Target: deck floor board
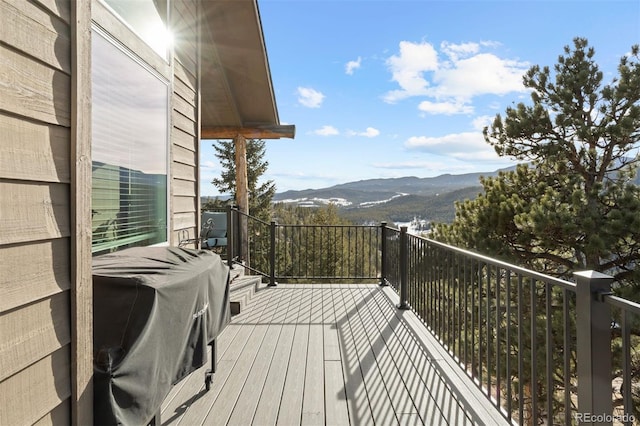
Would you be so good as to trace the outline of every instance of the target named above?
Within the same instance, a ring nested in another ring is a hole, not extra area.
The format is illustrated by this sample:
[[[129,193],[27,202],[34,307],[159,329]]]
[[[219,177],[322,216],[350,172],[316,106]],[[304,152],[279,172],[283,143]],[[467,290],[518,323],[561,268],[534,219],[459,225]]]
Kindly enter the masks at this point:
[[[278,414],[277,425],[301,424],[304,384],[308,351],[310,320],[310,314],[312,294],[311,289],[304,291],[297,289],[303,294],[300,303],[298,317],[298,321],[295,327],[294,337],[288,364],[281,367],[286,368],[286,374],[280,407]],[[259,418],[254,419],[259,422]]]
[[[308,342],[305,374],[301,424],[307,426],[320,426],[325,424],[325,397],[324,392],[318,392],[325,388],[324,373],[324,358],[323,317],[322,289],[316,286],[312,291],[312,299],[310,309],[309,337]]]
[[[226,424],[242,426],[252,423],[260,399],[261,393],[255,390],[264,388],[269,370],[274,361],[274,357],[283,326],[283,321],[286,315],[291,299],[291,293],[282,296],[278,303],[278,307],[271,320],[264,338],[264,344],[261,346],[239,396],[228,423]]]
[[[326,420],[326,424],[338,426],[349,425],[349,411],[347,403],[347,397],[344,379],[342,357],[340,351],[340,342],[333,298],[334,289],[330,288],[322,292],[322,305],[324,369],[325,390],[324,388]]]
[[[449,380],[442,348],[430,348],[434,343],[423,330],[414,330],[419,322],[410,312],[397,310],[392,292],[375,285],[340,285],[336,284],[282,285],[260,289],[240,315],[236,315],[217,340],[217,369],[208,392],[204,389],[204,373],[211,365],[204,366],[174,386],[162,405],[162,425],[374,425],[462,425],[483,424],[482,418],[491,419],[491,425],[501,416],[469,410],[495,410],[489,402],[483,407],[471,381],[463,387],[464,371],[450,373],[453,378]]]
[[[286,378],[287,369],[293,345],[298,318],[303,292],[299,291],[290,291],[290,299],[288,307],[282,323],[282,327],[275,352],[267,376],[253,419],[254,424],[268,426],[276,424],[282,399],[282,395]]]

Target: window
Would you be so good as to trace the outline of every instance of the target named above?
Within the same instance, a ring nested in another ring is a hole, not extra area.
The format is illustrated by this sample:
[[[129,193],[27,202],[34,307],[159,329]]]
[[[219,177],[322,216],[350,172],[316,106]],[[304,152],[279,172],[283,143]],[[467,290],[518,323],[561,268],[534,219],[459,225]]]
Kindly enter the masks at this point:
[[[103,0],[137,35],[155,51],[165,59],[167,59],[168,49],[171,43],[171,37],[166,25],[167,19],[167,0]]]
[[[94,27],[92,35],[92,237],[92,253],[99,254],[134,246],[144,246],[167,242],[168,107],[169,101],[168,82],[156,74]]]

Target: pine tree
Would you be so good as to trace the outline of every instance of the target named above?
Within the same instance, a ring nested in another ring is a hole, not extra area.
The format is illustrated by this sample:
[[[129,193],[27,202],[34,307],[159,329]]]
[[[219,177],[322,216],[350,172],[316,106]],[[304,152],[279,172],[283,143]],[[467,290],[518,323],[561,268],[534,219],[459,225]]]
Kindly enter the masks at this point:
[[[496,177],[482,179],[484,194],[456,205],[456,215],[452,225],[437,225],[433,237],[550,274],[568,279],[575,271],[590,269],[613,275],[617,283],[614,291],[625,297],[638,300],[640,285],[640,191],[637,178],[640,136],[640,75],[639,46],[632,47],[631,54],[620,59],[617,77],[608,84],[603,84],[603,74],[594,60],[595,52],[584,38],[575,38],[573,48],[567,46],[554,67],[555,77],[549,67],[533,66],[524,77],[524,85],[531,90],[531,102],[507,108],[504,116],[497,115],[492,125],[484,130],[485,139],[502,156],[509,156],[527,162]],[[534,304],[520,304],[524,321],[539,322],[536,341],[544,341],[543,299]],[[540,383],[545,383],[541,368],[538,377],[517,377],[529,394],[535,392],[539,400],[546,397]],[[555,355],[565,350],[562,342],[553,340],[545,350]],[[561,300],[559,288],[551,292],[552,300]],[[632,367],[636,372],[640,367],[640,361],[634,356]],[[554,371],[555,380],[562,377],[562,372]],[[524,359],[528,361],[527,348],[517,349],[524,351]],[[522,328],[527,334],[528,325],[517,323]],[[613,363],[620,365],[616,355]],[[509,380],[517,376],[510,372]],[[537,359],[545,359],[541,352]]]
[[[548,67],[532,66],[523,78],[524,85],[531,90],[531,103],[507,108],[505,116],[497,115],[491,127],[484,130],[485,138],[501,156],[510,156],[528,163],[494,178],[483,179],[484,194],[473,200],[458,204],[454,222],[450,226],[438,225],[435,235],[439,238],[559,276],[568,277],[573,271],[591,269],[612,275],[619,282],[640,288],[640,273],[636,267],[640,259],[640,189],[636,183],[637,168],[640,158],[637,151],[640,140],[640,78],[639,47],[634,45],[630,55],[620,59],[617,77],[609,84],[603,85],[603,74],[594,60],[595,51],[584,38],[575,38],[573,48],[567,46],[554,68],[555,81]]]
[[[265,143],[263,140],[251,139],[246,140],[247,164],[247,176],[249,196],[249,210],[252,216],[268,221],[271,213],[271,203],[276,191],[276,187],[274,182],[270,180],[261,183],[260,180],[268,168],[268,162],[264,160],[265,150]],[[215,151],[215,155],[219,159],[222,166],[222,171],[220,177],[212,179],[212,183],[221,193],[230,194],[235,198],[236,192],[235,147],[234,141],[229,140],[220,140],[213,144]]]

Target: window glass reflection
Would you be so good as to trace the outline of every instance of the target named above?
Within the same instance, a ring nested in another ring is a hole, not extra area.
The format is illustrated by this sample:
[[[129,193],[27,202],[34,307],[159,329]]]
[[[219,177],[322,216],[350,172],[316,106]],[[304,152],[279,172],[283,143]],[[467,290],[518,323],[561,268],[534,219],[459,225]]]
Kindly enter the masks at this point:
[[[142,246],[165,242],[167,238],[167,167],[168,125],[168,84],[94,30],[92,38],[92,196],[93,252],[96,254],[132,246]]]
[[[167,0],[102,0],[141,37],[153,50],[166,59],[171,42],[171,36],[167,26]]]

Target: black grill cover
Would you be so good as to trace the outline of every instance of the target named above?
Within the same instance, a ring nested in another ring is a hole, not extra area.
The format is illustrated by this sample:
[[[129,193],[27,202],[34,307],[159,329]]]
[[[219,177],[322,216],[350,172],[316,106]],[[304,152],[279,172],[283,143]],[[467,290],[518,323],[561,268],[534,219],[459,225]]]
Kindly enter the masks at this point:
[[[207,362],[207,344],[216,338],[230,320],[229,297],[229,270],[218,255],[212,252],[170,247],[141,247],[95,257],[93,262],[94,318],[94,418],[96,424],[145,425],[154,417],[173,384]]]

